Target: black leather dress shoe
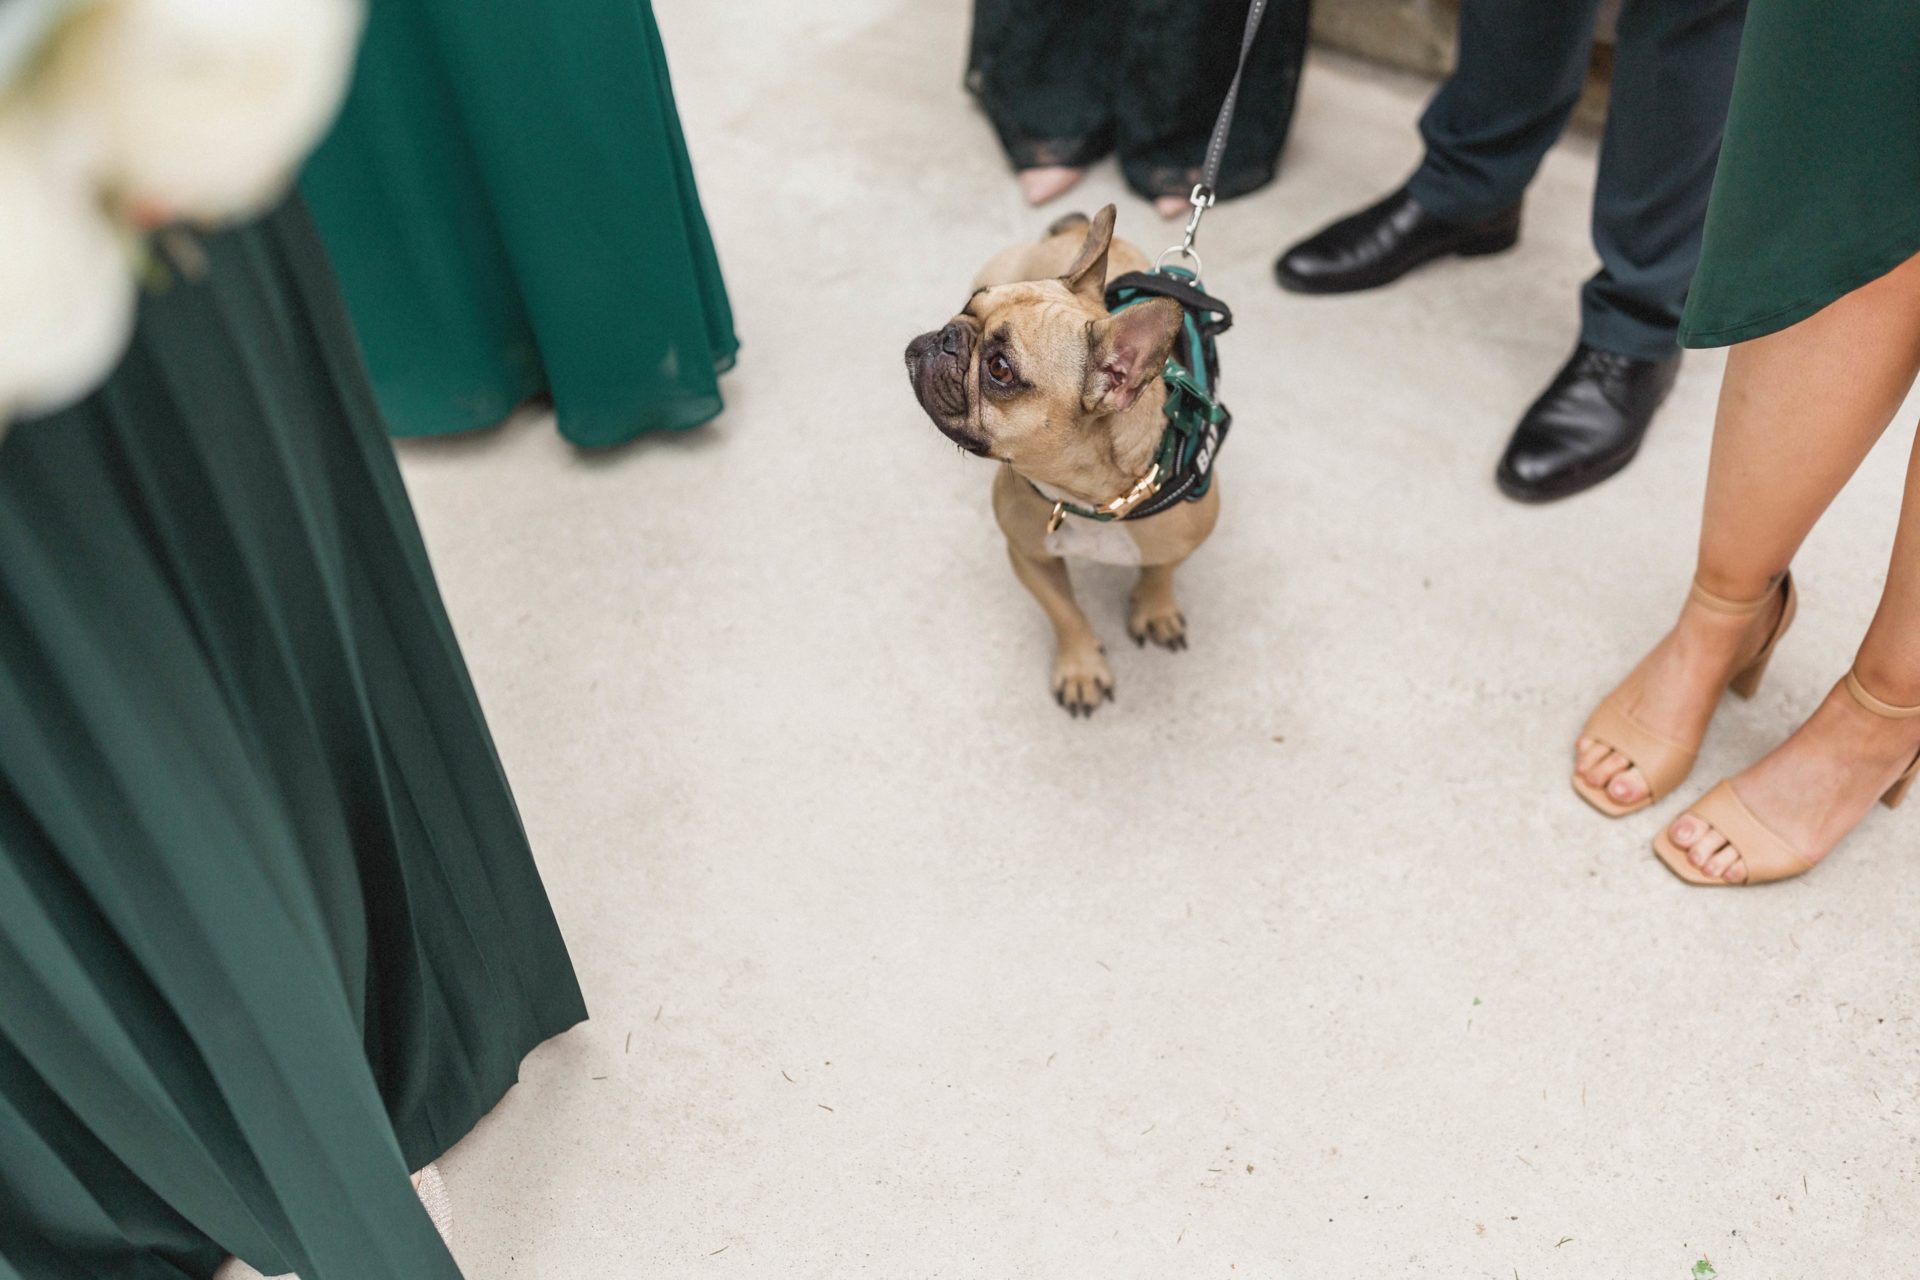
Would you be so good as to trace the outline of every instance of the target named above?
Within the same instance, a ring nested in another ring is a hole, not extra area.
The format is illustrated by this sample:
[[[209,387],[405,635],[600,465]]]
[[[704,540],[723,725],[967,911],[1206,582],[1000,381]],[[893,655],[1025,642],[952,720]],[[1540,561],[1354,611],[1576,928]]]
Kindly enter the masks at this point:
[[[1274,265],[1280,285],[1292,292],[1327,294],[1357,291],[1383,286],[1424,263],[1446,255],[1474,256],[1502,252],[1517,243],[1520,221],[1520,204],[1470,224],[1445,221],[1433,217],[1403,188],[1365,209],[1336,222],[1286,251]]]
[[[1497,484],[1509,496],[1524,502],[1542,502],[1569,496],[1600,483],[1626,466],[1636,454],[1653,415],[1672,388],[1680,366],[1679,354],[1660,360],[1637,359],[1581,345],[1519,422],[1496,472]]]

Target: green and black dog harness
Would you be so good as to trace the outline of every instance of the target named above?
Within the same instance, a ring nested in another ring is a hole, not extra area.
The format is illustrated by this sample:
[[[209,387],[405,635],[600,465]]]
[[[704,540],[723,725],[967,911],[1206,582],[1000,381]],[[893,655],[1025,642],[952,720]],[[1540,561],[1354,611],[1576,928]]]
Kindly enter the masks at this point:
[[[1202,291],[1193,272],[1169,265],[1150,272],[1129,272],[1110,281],[1105,298],[1110,313],[1118,313],[1156,296],[1174,299],[1183,310],[1182,339],[1164,365],[1166,425],[1151,468],[1129,493],[1099,508],[1056,500],[1047,526],[1050,533],[1070,514],[1101,522],[1144,519],[1205,495],[1211,484],[1213,466],[1231,425],[1231,412],[1216,398],[1219,374],[1216,338],[1231,326],[1232,315],[1226,304]]]

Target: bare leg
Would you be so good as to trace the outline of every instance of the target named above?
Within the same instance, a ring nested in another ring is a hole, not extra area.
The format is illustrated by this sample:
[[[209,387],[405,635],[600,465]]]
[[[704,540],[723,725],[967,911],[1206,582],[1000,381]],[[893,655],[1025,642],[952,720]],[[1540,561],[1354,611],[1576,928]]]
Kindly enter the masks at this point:
[[[1734,347],[1731,352],[1716,423],[1699,554],[1699,576],[1706,589],[1735,600],[1758,596],[1772,576],[1785,569],[1813,525],[1882,434],[1911,387],[1920,364],[1920,256],[1786,330]]]
[[[1920,435],[1916,436],[1906,479],[1901,514],[1888,575],[1878,609],[1856,657],[1855,669],[1866,688],[1884,701],[1901,706],[1920,705]]]
[[[1056,556],[1037,559],[1025,555],[1008,542],[1009,557],[1017,577],[1035,597],[1052,624],[1056,635],[1056,656],[1051,684],[1057,702],[1074,715],[1089,715],[1113,695],[1114,679],[1105,661],[1101,644],[1074,598],[1065,562]]]
[[[1178,606],[1172,586],[1177,564],[1144,566],[1133,589],[1128,629],[1137,645],[1144,645],[1148,640],[1168,650],[1183,650],[1187,647],[1185,619]]]
[[[1716,421],[1697,571],[1702,587],[1731,600],[1757,599],[1787,566],[1811,528],[1889,424],[1920,368],[1920,258],[1915,258],[1786,330],[1739,345],[1729,355]],[[1777,604],[1748,619],[1715,612],[1689,600],[1675,625],[1638,668],[1638,697],[1627,710],[1650,729],[1679,742],[1699,741],[1730,675],[1763,644],[1778,619]],[[1576,773],[1620,802],[1633,803],[1647,794],[1647,784],[1630,760],[1603,741],[1583,737],[1577,745]]]

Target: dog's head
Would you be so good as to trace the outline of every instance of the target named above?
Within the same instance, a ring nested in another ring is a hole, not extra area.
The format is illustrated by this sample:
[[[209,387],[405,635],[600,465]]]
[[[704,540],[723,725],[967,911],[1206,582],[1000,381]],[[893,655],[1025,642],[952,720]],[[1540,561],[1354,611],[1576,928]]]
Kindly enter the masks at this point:
[[[1182,323],[1178,303],[1156,298],[1111,316],[1104,305],[1107,259],[1116,214],[1110,204],[1093,217],[1078,255],[1061,277],[981,288],[945,327],[917,336],[906,349],[906,363],[917,399],[940,431],[971,453],[1008,462],[1028,476],[1044,479],[1065,459],[1085,454],[1087,445],[1108,430],[1110,416],[1130,408],[1161,370]]]

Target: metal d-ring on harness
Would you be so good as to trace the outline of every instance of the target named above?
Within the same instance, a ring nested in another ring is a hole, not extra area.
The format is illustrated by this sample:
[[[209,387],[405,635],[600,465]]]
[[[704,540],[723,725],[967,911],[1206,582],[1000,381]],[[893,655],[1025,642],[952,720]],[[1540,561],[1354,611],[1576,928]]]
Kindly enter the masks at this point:
[[[1215,339],[1232,325],[1231,313],[1225,304],[1205,293],[1201,283],[1202,262],[1194,246],[1202,216],[1215,202],[1216,186],[1246,63],[1268,0],[1251,0],[1238,63],[1211,134],[1199,178],[1190,195],[1191,208],[1181,243],[1162,251],[1150,272],[1132,272],[1112,280],[1106,292],[1107,309],[1115,314],[1154,296],[1173,298],[1183,308],[1184,353],[1178,346],[1164,366],[1167,424],[1150,470],[1124,495],[1096,508],[1056,500],[1046,527],[1054,533],[1069,513],[1101,522],[1142,519],[1205,495],[1211,484],[1213,463],[1230,427],[1231,415],[1217,397],[1219,370]],[[1191,267],[1166,265],[1173,255],[1191,263]]]

